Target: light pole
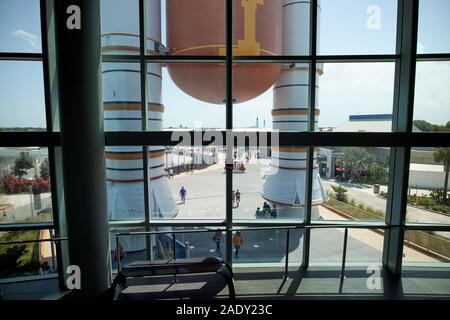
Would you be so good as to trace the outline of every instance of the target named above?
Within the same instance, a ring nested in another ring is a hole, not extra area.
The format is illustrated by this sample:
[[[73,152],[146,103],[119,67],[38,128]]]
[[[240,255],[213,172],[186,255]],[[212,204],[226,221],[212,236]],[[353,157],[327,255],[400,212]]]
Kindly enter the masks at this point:
[[[178,172],[178,176],[180,173],[180,156],[179,158],[180,149],[177,149],[177,166],[178,170],[177,170]]]

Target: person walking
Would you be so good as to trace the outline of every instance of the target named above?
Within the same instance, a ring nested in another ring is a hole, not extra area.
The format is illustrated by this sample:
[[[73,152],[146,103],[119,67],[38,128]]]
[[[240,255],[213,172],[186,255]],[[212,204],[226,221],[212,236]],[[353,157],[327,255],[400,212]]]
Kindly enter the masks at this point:
[[[221,249],[220,245],[222,240],[222,232],[218,228],[213,237],[213,240],[216,244],[216,253],[219,253],[221,257],[222,256]]]
[[[239,207],[241,196],[241,194],[239,190],[237,189],[235,193],[236,205],[238,207]]]
[[[269,214],[271,214],[271,210],[270,205],[266,202],[264,202],[263,205],[263,211],[264,215],[267,214],[271,215]]]
[[[187,193],[187,191],[184,187],[183,185],[182,188],[180,190],[179,194],[181,198],[182,203],[184,204],[185,202],[186,197]]]
[[[119,242],[118,244],[118,248],[116,248],[114,256],[114,258],[116,261],[119,260],[123,260],[123,259],[126,255],[123,245]]]
[[[233,237],[233,241],[235,249],[235,256],[237,259],[239,254],[240,248],[243,242],[243,238],[240,232],[238,230]]]
[[[172,168],[170,168],[169,171],[169,179],[173,178],[174,177],[174,173]]]

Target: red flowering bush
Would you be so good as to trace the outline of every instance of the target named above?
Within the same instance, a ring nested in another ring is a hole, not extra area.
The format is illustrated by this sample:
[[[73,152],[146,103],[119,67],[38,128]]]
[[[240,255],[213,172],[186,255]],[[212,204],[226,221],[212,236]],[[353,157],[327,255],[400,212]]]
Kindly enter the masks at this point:
[[[11,194],[28,193],[30,190],[30,185],[33,193],[42,193],[50,191],[50,181],[42,178],[41,177],[30,180],[25,179],[12,176],[6,176],[0,179],[0,189],[4,189],[1,191],[7,194]]]

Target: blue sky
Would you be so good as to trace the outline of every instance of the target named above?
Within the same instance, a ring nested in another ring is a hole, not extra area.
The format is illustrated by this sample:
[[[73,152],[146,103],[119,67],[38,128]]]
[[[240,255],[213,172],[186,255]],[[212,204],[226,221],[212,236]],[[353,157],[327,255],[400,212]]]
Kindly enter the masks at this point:
[[[358,54],[393,53],[395,49],[396,0],[322,0],[319,49],[321,54]],[[394,63],[378,63],[376,64],[326,64],[324,68],[325,74],[320,77],[319,104],[321,111],[319,126],[335,126],[345,121],[349,114],[388,113],[392,112],[392,95],[394,71]],[[45,126],[44,102],[42,79],[42,64],[38,62],[10,62],[0,61],[0,127],[23,126]],[[0,0],[0,52],[40,52],[39,0]],[[426,62],[418,64],[417,73],[415,118],[441,124],[450,120],[450,62]],[[176,87],[164,68],[163,73],[163,102],[167,108],[164,117],[164,126],[188,126],[225,127],[224,106],[204,103],[188,96]],[[419,52],[450,52],[450,22],[446,15],[450,12],[450,0],[421,0],[419,36]],[[257,115],[260,119],[260,125],[265,120],[267,128],[271,126],[272,92],[271,89],[254,100],[234,106],[235,126],[242,127],[254,125]],[[101,0],[105,2],[116,2],[126,5],[128,16],[122,9],[117,11],[124,16],[120,19],[116,19],[116,26],[123,32],[135,32],[137,28],[137,20],[133,14],[137,2],[133,0]],[[366,24],[369,17],[367,10],[373,4],[380,9],[381,24],[379,29],[369,29]],[[165,30],[163,27],[163,42]]]

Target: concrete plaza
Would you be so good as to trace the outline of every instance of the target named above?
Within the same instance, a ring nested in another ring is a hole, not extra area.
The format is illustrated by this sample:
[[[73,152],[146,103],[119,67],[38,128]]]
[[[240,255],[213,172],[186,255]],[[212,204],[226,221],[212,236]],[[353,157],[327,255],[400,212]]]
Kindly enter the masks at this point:
[[[178,175],[168,181],[173,194],[176,199],[179,211],[175,219],[186,220],[225,220],[225,173],[223,163],[214,165],[204,169]],[[285,258],[286,244],[286,231],[282,230],[243,231],[244,243],[235,262],[283,262]],[[263,200],[260,195],[260,191],[264,182],[263,175],[269,164],[270,159],[259,159],[257,163],[246,164],[246,172],[233,174],[233,189],[241,191],[241,201],[239,206],[233,209],[233,220],[254,220],[256,207],[262,207]],[[370,230],[358,229],[350,229],[347,248],[347,261],[352,262],[382,262],[383,235]],[[311,232],[311,251],[310,258],[311,262],[337,262],[342,260],[342,253],[344,234],[344,229],[316,229]],[[178,239],[183,243],[189,242],[189,255],[194,256],[202,256],[216,254],[215,244],[212,240],[215,228],[211,228],[211,233],[179,235]],[[290,240],[289,259],[293,262],[301,262],[302,252],[302,230],[291,231]],[[405,246],[404,254],[407,261],[432,262],[438,260]],[[330,220],[346,220],[341,216],[321,206],[319,210],[321,219]],[[180,203],[179,190],[183,185],[188,191],[185,204]],[[282,220],[283,216],[278,216],[277,221]],[[275,218],[265,218],[270,222]]]

